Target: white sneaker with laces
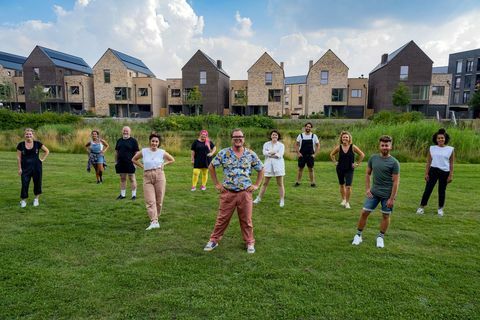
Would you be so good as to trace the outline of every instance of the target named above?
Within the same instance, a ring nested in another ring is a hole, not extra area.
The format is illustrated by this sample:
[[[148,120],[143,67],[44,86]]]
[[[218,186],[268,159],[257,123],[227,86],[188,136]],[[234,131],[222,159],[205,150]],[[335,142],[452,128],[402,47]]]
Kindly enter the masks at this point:
[[[438,216],[443,217],[444,213],[443,208],[439,208],[438,211]]]
[[[21,208],[25,208],[27,204],[25,200],[21,200],[20,203]]]
[[[345,199],[344,198],[340,204],[341,206],[345,206],[346,204],[347,203]]]
[[[215,249],[218,245],[218,243],[213,241],[209,241],[206,245],[205,244],[204,251],[211,251]]]
[[[279,205],[280,207],[284,207],[285,203],[284,205],[284,199],[280,199]]]
[[[152,223],[144,230],[148,230],[146,231],[158,228],[160,228],[159,222],[155,222],[157,223]]]
[[[250,244],[248,245],[247,246],[247,253],[251,254],[255,253],[255,249],[254,244]]]
[[[351,209],[351,207],[349,203],[347,201],[345,204],[345,208],[347,209]]]
[[[384,239],[381,237],[377,237],[376,244],[377,248],[384,248]]]
[[[352,245],[359,245],[363,241],[362,237],[357,234],[354,237],[353,242],[352,240]]]
[[[39,206],[39,201],[36,197],[33,202],[33,206],[35,207]]]
[[[261,198],[257,196],[255,200],[254,199],[253,204],[257,204],[261,202]]]
[[[423,215],[424,213],[424,208],[419,207],[416,212],[416,214]]]

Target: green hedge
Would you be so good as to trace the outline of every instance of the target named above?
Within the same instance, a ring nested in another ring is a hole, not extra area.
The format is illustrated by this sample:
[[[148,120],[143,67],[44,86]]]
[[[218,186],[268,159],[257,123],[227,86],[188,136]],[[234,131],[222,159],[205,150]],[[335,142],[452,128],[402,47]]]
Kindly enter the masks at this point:
[[[78,123],[82,121],[81,117],[74,115],[65,113],[61,114],[49,112],[41,113],[43,114],[35,113],[20,113],[7,110],[3,109],[0,109],[0,130],[6,130],[30,127],[36,129],[43,125],[54,124],[74,124]]]

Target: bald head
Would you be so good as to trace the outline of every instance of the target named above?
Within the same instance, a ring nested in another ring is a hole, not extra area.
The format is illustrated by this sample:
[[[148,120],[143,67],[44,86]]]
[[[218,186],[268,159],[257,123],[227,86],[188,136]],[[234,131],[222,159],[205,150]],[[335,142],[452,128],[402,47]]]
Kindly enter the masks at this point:
[[[124,126],[122,129],[122,135],[124,139],[126,139],[130,138],[131,132],[131,128],[127,126]]]

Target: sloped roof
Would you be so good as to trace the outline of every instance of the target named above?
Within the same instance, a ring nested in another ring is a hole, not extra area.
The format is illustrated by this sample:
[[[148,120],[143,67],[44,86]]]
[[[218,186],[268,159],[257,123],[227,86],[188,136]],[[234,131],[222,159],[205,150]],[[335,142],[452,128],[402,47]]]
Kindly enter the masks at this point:
[[[25,57],[12,54],[0,51],[0,65],[7,69],[22,71],[24,62],[25,62],[27,58]]]
[[[110,49],[113,54],[129,69],[135,71],[154,77],[156,76],[154,74],[141,60],[118,51],[116,50]]]
[[[196,55],[196,54],[200,54],[204,56],[218,71],[222,73],[226,76],[230,78],[230,77],[225,70],[222,69],[224,68],[220,68],[217,66],[217,62],[202,51],[201,50],[197,50],[197,51],[192,57]],[[182,67],[182,71],[185,66],[191,59]]]
[[[382,64],[383,63],[378,64],[370,73],[372,73],[380,69],[386,65],[406,47],[410,42],[408,42],[393,52],[389,54],[388,55],[387,60],[386,62]]]
[[[55,66],[77,71],[87,74],[94,74],[91,68],[82,58],[64,53],[47,48],[39,46],[37,47],[44,52],[48,56]]]
[[[437,67],[432,67],[432,74],[447,74],[448,72],[448,66],[441,66]]]
[[[307,82],[307,75],[301,75],[299,76],[295,76],[285,77],[284,82],[285,85],[302,84],[306,84]]]
[[[279,68],[284,72],[283,68],[266,52],[264,52],[247,71],[247,73],[251,71],[250,70],[264,57],[266,57],[268,58],[275,63],[278,67]]]

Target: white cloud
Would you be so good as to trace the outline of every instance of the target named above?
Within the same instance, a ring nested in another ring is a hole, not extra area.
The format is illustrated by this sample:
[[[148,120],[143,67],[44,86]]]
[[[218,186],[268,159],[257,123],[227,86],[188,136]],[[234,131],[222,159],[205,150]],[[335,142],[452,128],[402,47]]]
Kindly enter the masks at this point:
[[[233,29],[234,34],[240,37],[246,38],[251,37],[252,37],[254,33],[252,29],[252,21],[249,19],[251,18],[241,17],[239,12],[237,11],[235,15],[236,24],[234,28]]]

